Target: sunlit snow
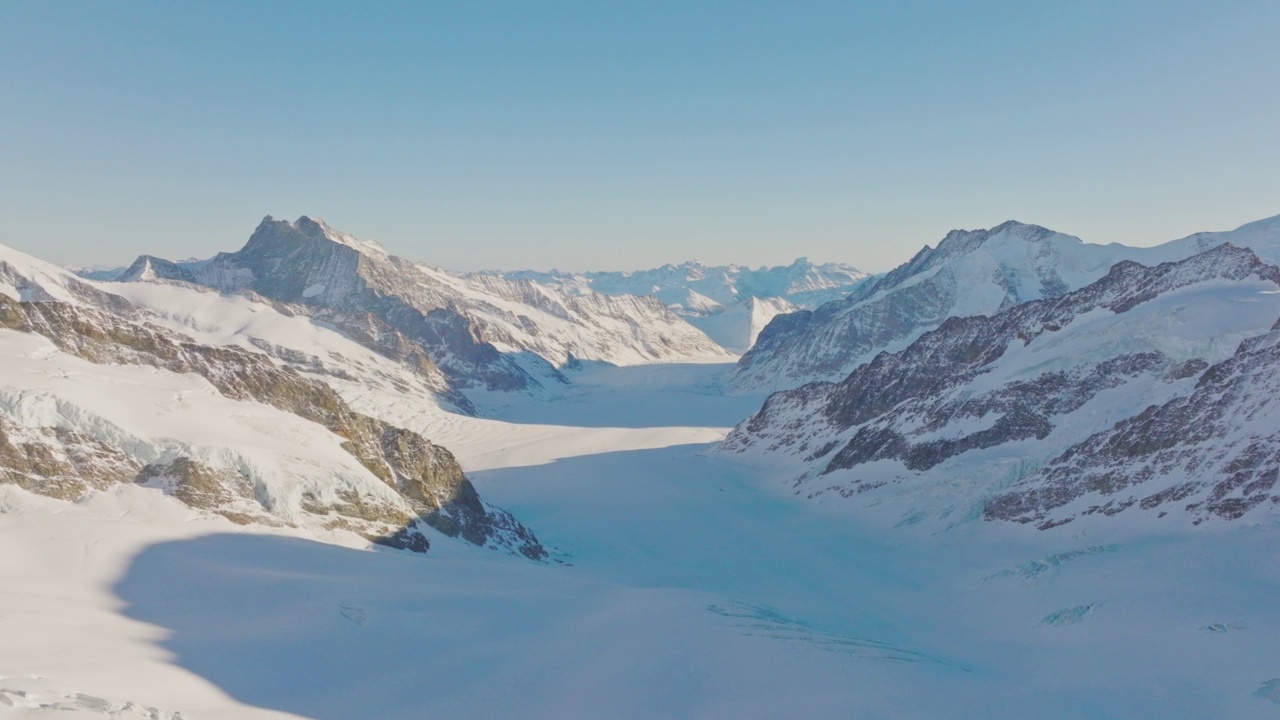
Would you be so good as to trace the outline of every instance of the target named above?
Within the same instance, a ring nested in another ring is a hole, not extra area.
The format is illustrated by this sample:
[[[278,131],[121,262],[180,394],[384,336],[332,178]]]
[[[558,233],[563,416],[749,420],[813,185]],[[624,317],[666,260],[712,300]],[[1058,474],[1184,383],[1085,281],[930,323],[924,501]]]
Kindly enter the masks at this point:
[[[454,448],[484,495],[514,512],[556,550],[555,563],[535,564],[440,539],[426,557],[316,541],[295,530],[240,527],[198,514],[147,488],[123,487],[68,505],[0,485],[0,572],[8,583],[0,609],[0,716],[38,717],[41,702],[105,716],[128,703],[193,718],[512,717],[1163,717],[1274,717],[1268,689],[1280,672],[1274,597],[1280,581],[1275,527],[1233,527],[1191,535],[1088,522],[1058,534],[976,522],[943,538],[913,532],[877,533],[791,497],[775,476],[706,453],[751,403],[713,389],[725,365],[587,367],[572,391],[548,402],[492,398],[484,420],[388,403],[346,388],[348,401],[386,410]]]

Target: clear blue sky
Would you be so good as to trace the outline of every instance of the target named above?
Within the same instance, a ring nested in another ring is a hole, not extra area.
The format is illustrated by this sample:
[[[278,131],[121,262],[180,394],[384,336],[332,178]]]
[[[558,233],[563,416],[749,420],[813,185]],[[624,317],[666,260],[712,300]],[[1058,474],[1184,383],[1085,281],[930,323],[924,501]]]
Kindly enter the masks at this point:
[[[1280,2],[1125,2],[571,2],[76,2],[4,0],[0,2],[0,241],[58,262],[125,263],[141,252],[179,258],[239,248],[262,216],[312,215],[400,254],[448,267],[635,268],[692,258],[715,263],[780,264],[800,254],[883,271],[954,227],[988,227],[1013,217],[1098,241],[1148,244],[1207,229],[1225,229],[1280,212]]]

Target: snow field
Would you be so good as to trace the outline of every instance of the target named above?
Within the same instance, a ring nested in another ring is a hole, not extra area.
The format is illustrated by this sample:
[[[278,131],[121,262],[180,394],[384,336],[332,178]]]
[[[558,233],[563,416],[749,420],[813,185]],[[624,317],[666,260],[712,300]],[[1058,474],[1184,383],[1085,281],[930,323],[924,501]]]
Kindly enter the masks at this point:
[[[388,412],[464,439],[453,447],[484,496],[509,509],[559,551],[553,564],[539,565],[439,538],[426,557],[369,549],[349,536],[316,539],[308,530],[241,528],[191,511],[147,488],[121,487],[68,505],[3,487],[0,522],[5,588],[0,606],[0,688],[23,686],[50,696],[80,693],[200,718],[475,716],[672,718],[811,717],[1274,717],[1276,705],[1257,693],[1280,674],[1274,601],[1280,575],[1272,559],[1276,527],[1187,531],[1081,522],[1064,534],[973,521],[945,536],[873,530],[790,496],[776,475],[706,453],[740,411],[740,400],[711,393],[710,382],[725,366],[592,368],[574,394],[540,405],[530,400],[487,409],[494,418],[470,418],[385,404]],[[705,417],[701,431],[663,423],[676,416]],[[0,716],[23,717],[32,710],[0,705]]]

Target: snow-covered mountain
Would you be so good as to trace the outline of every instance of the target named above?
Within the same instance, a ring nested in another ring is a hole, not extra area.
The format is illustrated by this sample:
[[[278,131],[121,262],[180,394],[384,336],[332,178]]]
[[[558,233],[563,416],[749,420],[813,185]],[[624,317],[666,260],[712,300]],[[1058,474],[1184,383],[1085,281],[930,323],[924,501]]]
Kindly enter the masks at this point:
[[[744,453],[706,451],[759,402],[720,391],[726,367],[716,364],[583,365],[552,403],[527,395],[483,396],[487,417],[467,416],[449,381],[415,341],[368,340],[386,325],[336,327],[320,307],[201,286],[191,263],[144,258],[122,282],[90,282],[2,248],[0,255],[0,716],[130,718],[566,717],[1053,717],[1270,718],[1279,702],[1275,546],[1280,535],[1274,369],[1280,357],[1280,274],[1242,250],[1207,242],[1197,257],[1153,268],[1122,262],[1082,290],[1013,306],[991,317],[952,318],[894,355],[883,354],[848,379],[774,395],[763,414],[733,433]],[[542,547],[528,530],[472,493],[514,510],[557,546],[556,563],[527,563],[444,535],[538,558]],[[415,548],[431,540],[427,561],[406,552],[375,552],[365,537]],[[794,502],[781,479],[816,501]]]
[[[990,314],[1030,300],[1057,297],[1098,280],[1116,263],[1127,259],[1149,264],[1182,259],[1227,242],[1252,248],[1268,261],[1275,261],[1280,243],[1280,218],[1271,218],[1223,233],[1202,233],[1151,248],[1092,244],[1041,227],[1010,221],[989,230],[952,231],[935,248],[926,246],[908,262],[846,296],[817,308],[778,316],[761,333],[755,345],[740,359],[730,383],[739,390],[770,390],[794,387],[813,380],[838,381],[880,352],[901,350],[922,334],[951,317]]]
[[[97,284],[0,245],[0,435],[0,480],[39,494],[69,500],[125,482],[153,488],[197,510],[221,515],[236,523],[300,527],[315,534],[354,533],[385,544],[425,551],[433,531],[540,559],[546,554],[536,538],[508,513],[483,502],[451,453],[420,435],[354,411],[325,380],[352,379],[367,387],[388,387],[427,406],[452,397],[429,366],[397,362],[369,350],[330,328],[243,297],[231,299],[197,287],[130,283]]]
[[[709,266],[693,261],[640,271],[571,273],[527,271],[481,273],[510,279],[529,280],[575,293],[593,292],[608,295],[651,295],[707,334],[721,346],[736,354],[745,352],[768,321],[778,314],[815,306],[840,298],[870,278],[867,273],[841,263],[814,263],[803,257],[786,266],[751,268],[739,265]]]
[[[373,348],[396,357],[414,350],[425,355],[456,388],[481,387],[494,390],[528,390],[567,380],[556,370],[574,358],[620,364],[728,357],[724,351],[653,298],[565,292],[527,280],[478,275],[457,275],[391,255],[374,242],[359,240],[305,216],[294,223],[265,218],[243,249],[201,262],[173,263],[145,255],[117,277],[123,281],[181,282],[208,286],[226,294],[249,292],[335,326]]]
[[[1186,512],[1198,523],[1210,518],[1237,519],[1257,509],[1280,507],[1280,493],[1276,488],[1280,465],[1280,320],[1266,334],[1245,340],[1231,357],[1201,372],[1192,393],[1154,406],[1072,446],[1039,470],[987,501],[984,517],[1038,523],[1041,529],[1063,524],[1092,513],[1115,514],[1134,508],[1164,514]]]
[[[1280,269],[1262,262],[1252,251],[1226,244],[1181,261],[1147,267],[1132,261],[1119,262],[1098,281],[1063,295],[1018,304],[991,315],[952,317],[895,353],[882,352],[838,382],[820,381],[771,395],[757,414],[735,428],[720,449],[780,461],[792,478],[796,492],[811,497],[844,497],[859,507],[877,506],[872,515],[892,524],[931,521],[953,524],[981,516],[1056,524],[1083,512],[1117,512],[1133,506],[1202,519],[1210,515],[1237,517],[1267,501],[1275,476],[1273,374],[1269,368],[1276,341],[1272,329],[1280,314]],[[1043,274],[1008,282],[1008,293],[1022,286],[1042,294],[1045,284],[1070,282],[1091,269],[1076,265],[1074,278]],[[1001,230],[1027,233],[1026,226]]]

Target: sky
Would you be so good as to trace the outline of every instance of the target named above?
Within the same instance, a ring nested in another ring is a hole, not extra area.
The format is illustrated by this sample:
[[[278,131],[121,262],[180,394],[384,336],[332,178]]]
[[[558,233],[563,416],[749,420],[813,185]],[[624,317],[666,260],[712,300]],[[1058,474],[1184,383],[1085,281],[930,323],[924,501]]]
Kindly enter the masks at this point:
[[[635,269],[691,259],[713,264],[783,265],[799,255],[885,271],[955,228],[981,228],[1014,218],[1096,241],[1148,245],[1204,230],[1224,230],[1280,212],[1280,2],[1084,1],[1064,2],[524,2],[78,2],[0,1],[0,242],[62,264],[120,265],[142,252],[177,259],[239,249],[262,217],[311,215],[403,256],[454,269]]]

